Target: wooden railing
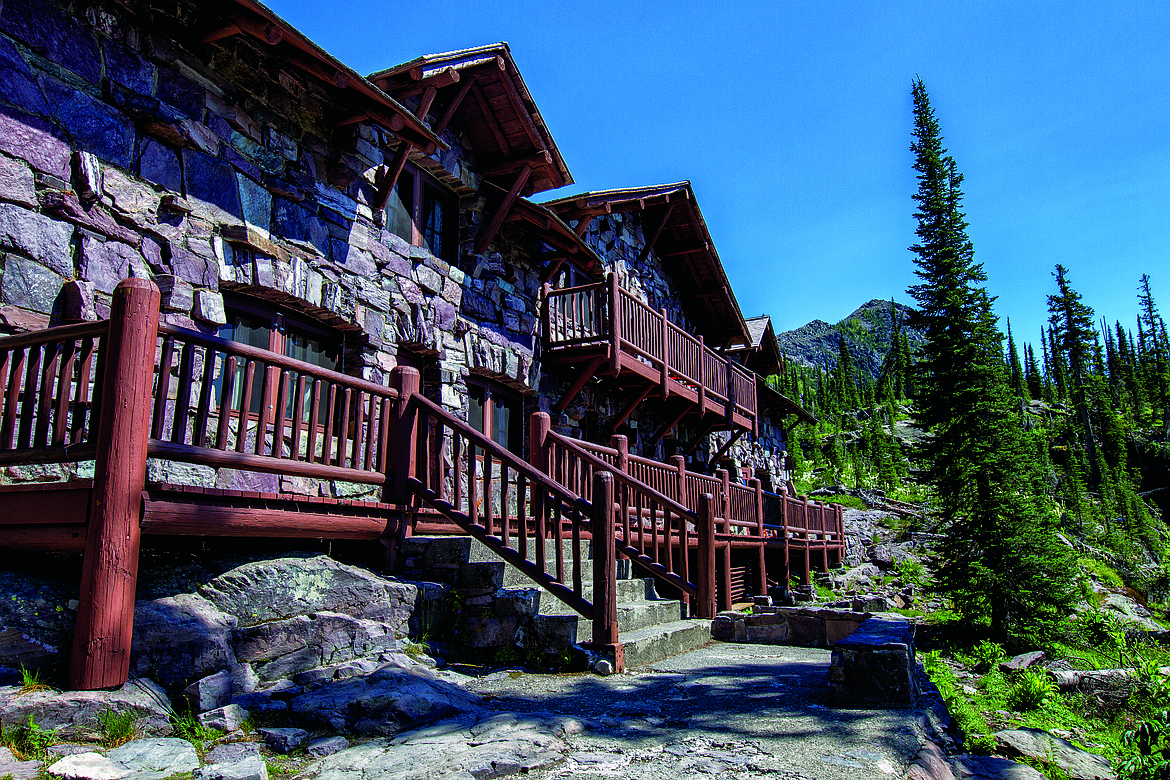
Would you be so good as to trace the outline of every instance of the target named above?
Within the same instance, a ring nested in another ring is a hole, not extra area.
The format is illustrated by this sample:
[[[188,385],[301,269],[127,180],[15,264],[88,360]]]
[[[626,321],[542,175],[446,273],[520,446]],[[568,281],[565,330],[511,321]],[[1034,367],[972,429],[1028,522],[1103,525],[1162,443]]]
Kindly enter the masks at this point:
[[[102,344],[110,330],[108,320],[50,329],[4,338],[0,360],[0,464],[23,462],[61,462],[94,459],[98,410],[101,406]]]
[[[602,347],[607,348],[610,372],[616,375],[631,362],[639,362],[657,372],[664,389],[669,392],[672,382],[697,394],[699,407],[705,408],[706,398],[723,407],[728,417],[738,414],[758,424],[758,403],[755,377],[752,372],[707,347],[702,336],[694,337],[669,320],[666,310],[655,311],[619,285],[617,274],[610,274],[607,281],[571,288],[554,289],[545,286],[543,320],[545,346],[551,352],[565,348]]]
[[[167,459],[272,473],[373,484],[385,484],[389,451],[391,408],[399,393],[393,389],[261,349],[163,324],[158,327],[162,337],[153,396],[149,454]]]

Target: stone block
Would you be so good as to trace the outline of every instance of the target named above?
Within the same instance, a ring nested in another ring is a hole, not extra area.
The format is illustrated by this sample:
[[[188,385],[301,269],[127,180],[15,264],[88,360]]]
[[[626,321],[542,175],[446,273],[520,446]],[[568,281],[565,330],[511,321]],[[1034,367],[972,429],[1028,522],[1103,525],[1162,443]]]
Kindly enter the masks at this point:
[[[0,38],[0,82],[5,85],[4,97],[6,101],[24,110],[41,115],[48,113],[48,108],[37,84],[33,73],[25,61],[7,38]]]
[[[201,152],[185,148],[182,153],[183,167],[183,178],[186,188],[187,199],[198,201],[214,222],[226,221],[232,223],[242,221],[243,213],[235,172],[231,165]]]
[[[138,152],[138,175],[144,179],[173,192],[182,192],[182,173],[177,152],[159,140],[145,136],[139,143]]]
[[[69,177],[72,149],[69,143],[64,139],[60,130],[44,120],[30,116],[12,108],[0,104],[0,150],[27,161],[35,169],[67,181]]]
[[[60,315],[64,320],[75,321],[94,321],[98,319],[95,303],[95,287],[91,282],[80,280],[70,280],[65,283],[58,298],[60,305]]]
[[[198,290],[195,294],[192,318],[217,326],[226,324],[227,321],[222,294],[205,290]]]
[[[96,290],[111,294],[118,282],[128,277],[151,278],[151,273],[140,252],[134,248],[117,241],[101,241],[83,232],[80,244],[79,259],[80,277],[93,283]]]
[[[72,16],[55,3],[47,0],[8,0],[0,11],[0,29],[37,51],[43,52],[48,59],[70,70],[92,84],[98,84],[101,76],[101,53],[96,36],[83,20]]]
[[[37,204],[34,176],[27,164],[22,161],[0,154],[0,200],[9,201],[35,208]]]
[[[754,625],[746,624],[744,641],[751,643],[770,644],[782,644],[787,643],[790,637],[790,630],[788,621],[761,625]]]
[[[798,615],[792,618],[789,624],[790,628],[790,634],[793,644],[809,647],[825,647],[825,630],[824,621],[812,616]]]
[[[863,622],[853,634],[837,642],[831,658],[830,686],[838,703],[846,706],[863,707],[888,707],[901,708],[913,706],[916,693],[913,636],[913,623],[872,618]]]
[[[262,738],[267,746],[275,752],[285,754],[293,751],[305,745],[309,739],[308,731],[297,728],[258,728],[257,732]]]
[[[228,705],[204,712],[198,714],[197,718],[200,724],[208,728],[217,729],[227,732],[236,731],[247,717],[247,712],[237,704],[228,704]]]
[[[183,690],[183,697],[196,712],[204,712],[223,707],[230,703],[232,698],[232,683],[231,676],[228,670],[222,670],[214,674],[196,681]]]
[[[442,291],[444,282],[443,277],[435,270],[427,265],[420,264],[414,270],[414,277],[421,288],[432,294],[436,294]]]
[[[832,646],[849,636],[858,628],[859,622],[851,620],[839,620],[825,619],[825,637],[827,645]]]
[[[74,272],[72,243],[73,226],[65,222],[60,222],[13,204],[0,203],[0,249],[14,249],[35,259],[42,265],[65,277],[72,277]]]
[[[14,254],[0,256],[3,261],[3,275],[0,279],[0,302],[44,314],[51,314],[64,282],[62,278],[37,262]]]
[[[1030,652],[1017,655],[999,664],[1000,670],[1006,672],[1012,672],[1024,669],[1042,662],[1046,657],[1045,651],[1032,651]]]
[[[309,755],[319,758],[332,755],[349,747],[350,743],[345,737],[339,736],[325,737],[313,741],[306,747],[306,751]]]
[[[115,108],[80,91],[69,85],[42,74],[37,80],[49,103],[52,115],[78,149],[92,153],[101,159],[124,169],[129,169],[133,163],[135,134],[133,126],[129,119]]]
[[[727,615],[720,615],[713,619],[711,630],[713,639],[728,642],[733,641],[735,619]]]
[[[107,77],[127,88],[145,95],[151,94],[153,87],[155,71],[154,65],[133,51],[106,39],[101,45],[104,51]]]
[[[193,307],[194,299],[194,290],[191,284],[173,275],[160,275],[153,278],[161,293],[161,308],[166,311],[189,313]]]
[[[105,170],[102,180],[102,188],[117,210],[132,214],[143,212],[154,213],[159,205],[159,197],[155,193],[152,188],[130,178],[116,168],[109,167]]]

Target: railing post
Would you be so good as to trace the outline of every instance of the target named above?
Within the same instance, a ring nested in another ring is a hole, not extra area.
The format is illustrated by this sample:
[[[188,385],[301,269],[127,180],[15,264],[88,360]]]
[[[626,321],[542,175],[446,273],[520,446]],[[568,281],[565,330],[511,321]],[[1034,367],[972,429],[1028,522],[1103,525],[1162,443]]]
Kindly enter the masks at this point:
[[[667,460],[675,471],[676,475],[674,498],[677,503],[686,508],[690,509],[692,505],[688,501],[685,458],[681,455],[673,455]],[[678,570],[683,578],[689,581],[690,577],[689,548],[689,537],[688,522],[685,516],[678,517],[679,527],[678,553],[679,561],[679,566]],[[684,592],[680,596],[689,616],[694,614],[694,605],[691,604],[690,595]]]
[[[135,278],[120,281],[113,292],[109,333],[103,345],[104,368],[96,444],[95,471],[89,511],[89,523],[69,669],[69,685],[76,690],[92,690],[124,685],[129,671],[140,535],[141,497],[145,479],[160,299],[159,290],[150,280]]]
[[[698,409],[699,419],[702,420],[706,413],[705,400],[706,402],[706,355],[705,338],[701,333],[698,338],[699,344],[698,377],[697,376],[698,390]]]
[[[614,475],[607,471],[600,471],[593,475],[591,519],[593,543],[594,574],[593,648],[595,652],[613,652],[615,671],[624,671],[624,653],[619,638],[617,615],[616,557],[614,543],[616,531],[614,509],[615,487]]]
[[[720,577],[720,586],[718,590],[719,603],[720,609],[730,609],[732,605],[731,592],[731,541],[727,539],[721,549],[719,573]],[[731,535],[731,506],[729,474],[727,470],[721,469],[716,471],[716,476],[720,481],[719,489],[721,493],[718,510],[722,519],[722,533]]]
[[[663,400],[670,398],[669,382],[670,348],[669,327],[666,308],[660,310],[661,318],[662,346],[661,387]]]
[[[611,326],[610,331],[611,340],[610,351],[610,373],[615,377],[620,375],[622,364],[621,337],[621,303],[619,277],[617,272],[609,272],[608,276],[610,297]]]
[[[829,542],[827,529],[828,523],[826,520],[828,506],[824,501],[819,502],[819,533],[822,549],[822,566],[821,571],[826,574],[829,570]]]
[[[811,559],[810,555],[811,539],[811,535],[809,529],[809,512],[810,502],[808,496],[801,496],[802,504],[802,512],[804,535],[804,567],[802,575],[802,585],[807,585],[811,584]]]
[[[415,405],[410,403],[412,396],[420,390],[420,374],[416,368],[399,366],[391,370],[390,386],[399,393],[395,402],[390,434],[391,439],[390,446],[391,457],[388,462],[392,483],[388,483],[387,502],[405,505],[412,503],[412,496],[406,481],[414,475],[417,440],[417,411]]]
[[[535,469],[551,478],[551,460],[548,445],[548,435],[551,428],[551,418],[546,412],[536,412],[530,417],[529,432],[529,460]],[[535,556],[541,573],[546,570],[546,551],[548,504],[544,490],[533,483],[533,511],[535,519]]]
[[[716,616],[715,545],[715,497],[709,493],[704,493],[699,498],[697,535],[698,539],[698,592],[696,609],[698,618],[712,619]]]
[[[766,538],[764,524],[764,512],[762,484],[757,477],[749,481],[749,485],[754,491],[754,504],[756,524],[756,533],[760,540],[758,557],[757,590],[760,595],[767,595],[766,556]]]
[[[616,468],[623,473],[628,473],[629,469],[628,436],[620,434],[611,435],[610,446],[617,451],[617,459]]]
[[[783,552],[783,586],[786,595],[790,589],[790,570],[791,564],[790,557],[789,534],[789,499],[786,488],[782,487],[779,494],[781,498],[780,504],[781,510],[780,522],[782,529],[782,535],[784,543]]]
[[[733,361],[729,358],[724,358],[726,366],[727,378],[727,390],[726,421],[728,425],[732,427],[736,406],[735,372],[734,374]]]
[[[552,286],[549,282],[545,282],[541,288],[541,315],[543,335],[546,344],[554,341],[552,328],[551,307],[551,303],[550,294],[552,290]]]
[[[722,528],[722,532],[726,534],[731,534],[730,513],[731,504],[730,495],[730,485],[729,472],[725,469],[718,469],[715,475],[720,483],[720,494],[717,506],[717,515],[723,519]]]

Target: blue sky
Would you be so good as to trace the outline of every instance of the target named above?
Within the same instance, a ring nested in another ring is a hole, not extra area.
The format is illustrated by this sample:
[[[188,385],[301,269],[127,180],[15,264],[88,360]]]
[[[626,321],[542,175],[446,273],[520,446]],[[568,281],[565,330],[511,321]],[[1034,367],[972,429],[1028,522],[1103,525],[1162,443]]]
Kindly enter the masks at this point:
[[[904,290],[914,281],[910,244],[914,242],[911,82],[919,74],[927,86],[948,147],[965,177],[966,210],[977,259],[985,264],[1000,320],[1010,316],[1017,339],[1037,342],[1057,261],[1070,268],[1070,279],[1098,315],[1133,326],[1138,278],[1148,272],[1164,313],[1170,313],[1170,269],[1165,201],[1170,188],[1170,56],[1170,4],[1151,2],[800,2],[576,2],[546,1],[383,3],[333,0],[324,14],[320,2],[270,0],[271,7],[341,60],[364,74],[427,54],[505,39],[577,183],[540,199],[582,191],[690,180],[745,316],[769,314],[780,331],[817,319],[835,322],[872,297],[912,303]]]

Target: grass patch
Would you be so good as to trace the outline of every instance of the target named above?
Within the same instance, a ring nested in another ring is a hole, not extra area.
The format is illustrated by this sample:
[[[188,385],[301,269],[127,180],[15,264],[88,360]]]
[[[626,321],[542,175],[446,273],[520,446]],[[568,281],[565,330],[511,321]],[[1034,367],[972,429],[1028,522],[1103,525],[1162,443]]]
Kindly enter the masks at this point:
[[[36,723],[34,717],[30,714],[27,724],[11,727],[5,727],[0,723],[0,744],[8,748],[19,761],[36,760],[45,760],[47,753],[47,749],[58,741],[56,729],[44,729]]]
[[[209,744],[214,742],[225,734],[222,730],[207,727],[200,723],[193,713],[188,712],[183,714],[173,713],[171,720],[175,735],[187,740],[195,746],[197,753],[201,759],[206,754]]]
[[[865,503],[859,498],[847,495],[839,494],[835,494],[827,496],[819,496],[815,499],[827,503],[838,504],[848,508],[863,510],[866,509]]]
[[[132,711],[118,712],[108,709],[97,715],[103,745],[108,748],[114,748],[133,740],[139,735],[139,727],[140,717]]]
[[[41,678],[41,669],[30,670],[21,666],[21,672],[22,680],[19,695],[27,694],[40,691],[52,691],[56,690]]]

